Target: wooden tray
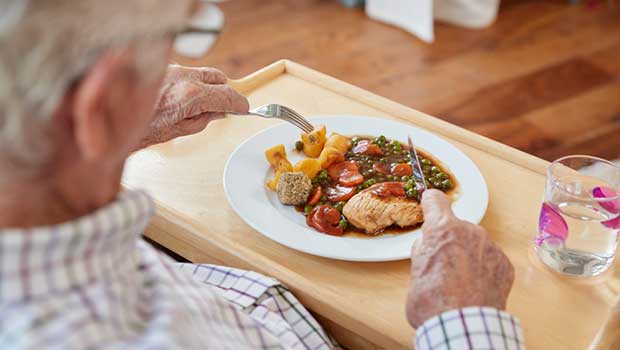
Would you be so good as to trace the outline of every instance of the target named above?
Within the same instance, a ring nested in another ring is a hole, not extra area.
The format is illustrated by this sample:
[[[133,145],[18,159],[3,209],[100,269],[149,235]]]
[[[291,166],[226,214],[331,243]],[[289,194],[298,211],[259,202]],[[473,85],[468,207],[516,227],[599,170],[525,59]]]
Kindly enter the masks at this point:
[[[158,203],[158,212],[147,231],[147,236],[193,262],[215,263],[255,270],[276,277],[288,286],[309,309],[313,311],[342,344],[350,348],[412,349],[414,333],[404,317],[404,305],[409,273],[409,262],[359,263],[338,261],[307,255],[282,246],[260,235],[243,222],[228,205],[222,187],[223,168],[228,157],[237,145],[255,133],[278,122],[257,118],[232,116],[213,123],[202,133],[150,148],[135,154],[128,162],[124,179],[125,187],[147,189]],[[490,193],[490,204],[482,225],[488,229],[493,240],[502,247],[516,267],[516,281],[508,303],[508,311],[521,318],[528,349],[585,349],[593,339],[620,289],[620,273],[616,268],[597,278],[577,279],[559,276],[543,268],[531,253],[532,240],[536,230],[547,162],[317,72],[290,61],[282,60],[231,84],[238,90],[247,95],[252,106],[279,102],[309,116],[339,114],[376,116],[413,124],[431,131],[447,139],[473,159],[487,180]]]

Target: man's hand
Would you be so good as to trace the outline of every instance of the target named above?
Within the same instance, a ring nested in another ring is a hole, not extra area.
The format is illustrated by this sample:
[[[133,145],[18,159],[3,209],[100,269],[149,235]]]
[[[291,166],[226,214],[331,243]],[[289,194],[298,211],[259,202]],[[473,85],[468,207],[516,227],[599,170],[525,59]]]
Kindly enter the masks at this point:
[[[423,226],[424,236],[412,247],[411,260],[411,280],[407,299],[406,312],[409,323],[416,328],[428,319],[448,310],[472,306],[487,306],[499,309],[505,309],[507,298],[514,280],[514,268],[502,251],[490,241],[485,230],[479,226],[457,219],[451,211],[451,199],[438,190],[428,190],[423,194],[422,203],[425,219]]]
[[[154,118],[140,147],[146,147],[151,145],[168,141],[177,137],[197,133],[203,130],[210,121],[224,117],[227,112],[247,113],[249,107],[248,100],[227,85],[227,78],[221,71],[211,68],[193,68],[174,65],[170,65],[167,72],[154,113]]]

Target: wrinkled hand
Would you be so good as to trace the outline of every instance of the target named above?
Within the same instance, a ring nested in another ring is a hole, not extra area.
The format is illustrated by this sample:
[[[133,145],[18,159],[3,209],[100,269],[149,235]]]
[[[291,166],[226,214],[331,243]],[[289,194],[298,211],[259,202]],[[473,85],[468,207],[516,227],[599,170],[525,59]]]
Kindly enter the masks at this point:
[[[490,241],[485,230],[481,227],[456,218],[452,212],[450,198],[438,190],[428,190],[423,194],[422,203],[425,219],[423,226],[423,238],[414,244],[411,255],[411,279],[407,299],[406,314],[410,324],[416,328],[428,319],[448,310],[470,306],[487,306],[499,309],[505,309],[507,298],[514,280],[514,269],[511,263],[501,250]]]
[[[225,84],[228,78],[220,71],[212,68],[194,68],[175,65],[170,65],[163,81],[159,99],[155,107],[154,118],[141,145],[143,148],[153,144],[165,142],[180,136],[184,136],[200,132],[213,120],[223,118],[227,112],[247,113],[249,106],[247,99]]]

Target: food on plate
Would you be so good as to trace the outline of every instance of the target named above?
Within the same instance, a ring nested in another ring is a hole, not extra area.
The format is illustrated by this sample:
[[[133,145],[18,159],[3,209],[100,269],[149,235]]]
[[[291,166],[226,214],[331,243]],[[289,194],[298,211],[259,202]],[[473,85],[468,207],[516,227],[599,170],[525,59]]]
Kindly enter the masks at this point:
[[[301,160],[291,167],[283,145],[278,145],[266,151],[267,159],[274,169],[275,177],[267,186],[275,191],[282,203],[296,206],[306,217],[307,225],[320,232],[338,236],[355,231],[372,237],[391,228],[408,228],[421,224],[424,219],[420,203],[421,187],[414,178],[408,147],[395,140],[390,140],[383,136],[357,136],[349,137],[335,133],[326,138],[327,129],[323,126],[309,134],[302,134],[301,139],[295,145],[295,150],[302,151],[310,158]],[[422,150],[417,150],[424,179],[428,187],[448,192],[453,190],[456,182],[443,166]]]
[[[326,142],[322,151],[319,156],[319,161],[323,169],[326,169],[333,164],[341,162],[345,160],[345,154],[350,147],[350,141],[347,137],[334,133],[330,137]]]
[[[267,187],[274,191],[275,191],[280,177],[283,173],[293,171],[293,168],[290,162],[288,161],[284,145],[280,144],[273,147],[265,151],[265,156],[270,165],[274,168],[275,175],[273,180],[266,182]]]
[[[308,158],[310,159],[304,159],[296,163],[293,168],[293,171],[298,172],[302,172],[306,174],[310,179],[314,178],[318,174],[321,169],[320,162],[316,159]]]
[[[321,127],[316,129],[310,133],[301,135],[301,140],[303,145],[302,149],[304,153],[307,157],[315,158],[319,156],[324,147],[327,140],[326,137],[326,126]]]
[[[307,214],[307,224],[320,232],[338,236],[342,235],[348,224],[341,217],[341,213],[336,209],[327,205],[322,205],[316,207]]]
[[[401,227],[413,226],[423,222],[423,215],[421,206],[416,199],[408,198],[405,191],[403,182],[385,182],[376,184],[354,196],[344,205],[343,214],[352,225],[363,230],[369,234],[375,234],[388,227],[394,225]]]
[[[281,202],[286,205],[302,205],[306,203],[312,189],[311,179],[303,172],[285,172],[280,175],[276,188],[278,197]]]

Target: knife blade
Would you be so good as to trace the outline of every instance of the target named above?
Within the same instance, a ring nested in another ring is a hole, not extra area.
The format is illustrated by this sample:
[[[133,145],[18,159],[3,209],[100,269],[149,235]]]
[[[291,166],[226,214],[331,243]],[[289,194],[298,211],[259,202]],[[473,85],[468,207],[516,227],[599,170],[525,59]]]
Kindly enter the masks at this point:
[[[408,136],[408,140],[409,154],[411,160],[411,164],[413,176],[415,181],[418,185],[419,189],[427,190],[428,188],[425,182],[418,155],[411,138],[411,136]]]

